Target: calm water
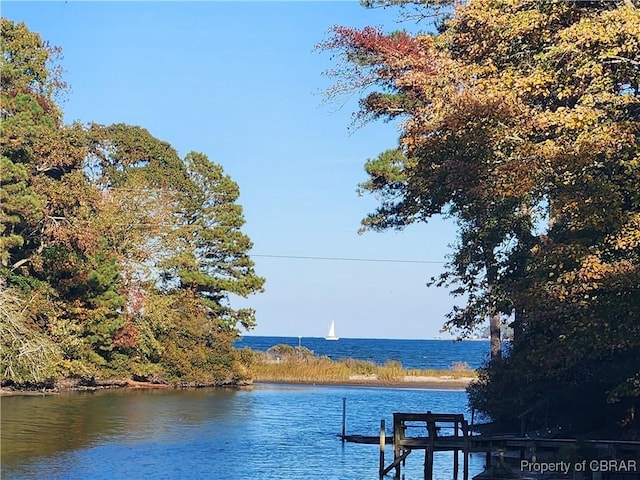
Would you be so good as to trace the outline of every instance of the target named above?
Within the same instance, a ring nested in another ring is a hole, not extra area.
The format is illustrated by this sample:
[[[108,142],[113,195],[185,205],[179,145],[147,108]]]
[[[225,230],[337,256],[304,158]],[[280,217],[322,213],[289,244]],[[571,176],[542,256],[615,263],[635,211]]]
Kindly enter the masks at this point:
[[[328,341],[323,338],[303,337],[279,337],[247,336],[235,344],[240,348],[247,346],[254,349],[264,351],[277,344],[287,344],[293,346],[301,345],[313,351],[318,355],[325,355],[337,360],[341,358],[354,358],[371,361],[381,364],[389,360],[393,360],[401,362],[405,368],[428,369],[448,369],[456,362],[466,362],[470,368],[477,368],[487,358],[489,351],[489,341],[466,341],[456,342],[449,340],[400,340],[378,339],[360,339],[342,338],[337,341]]]
[[[298,479],[373,480],[378,478],[378,446],[372,445],[342,444],[336,436],[341,430],[342,397],[347,399],[347,432],[377,435],[381,417],[390,425],[393,411],[465,412],[467,395],[461,391],[439,391],[404,389],[262,385],[246,390],[206,390],[79,393],[41,397],[4,397],[1,401],[1,454],[3,479],[211,479],[239,480]],[[438,453],[435,478],[447,480],[452,477],[452,454]],[[406,480],[422,478],[423,455],[417,452],[407,458]],[[471,456],[471,475],[481,472],[483,460],[482,456]],[[392,450],[388,449],[387,458],[392,457]]]

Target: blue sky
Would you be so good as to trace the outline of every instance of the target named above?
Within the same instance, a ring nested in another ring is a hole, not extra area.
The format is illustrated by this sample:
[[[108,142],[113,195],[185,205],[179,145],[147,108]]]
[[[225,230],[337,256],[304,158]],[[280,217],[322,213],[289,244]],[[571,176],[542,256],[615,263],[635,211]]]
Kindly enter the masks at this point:
[[[441,272],[449,244],[454,241],[455,225],[440,219],[399,232],[357,234],[360,220],[377,205],[374,197],[358,197],[355,187],[365,179],[364,161],[397,144],[398,125],[379,122],[350,131],[351,115],[358,107],[356,95],[340,105],[323,103],[322,91],[332,83],[321,73],[335,65],[330,54],[313,49],[333,24],[349,26],[381,25],[387,30],[416,26],[397,24],[398,10],[367,10],[355,2],[50,2],[3,2],[2,15],[14,21],[22,21],[48,41],[63,48],[64,79],[71,85],[63,105],[66,122],[124,123],[143,126],[155,136],[172,144],[182,156],[192,150],[202,152],[224,167],[240,187],[246,222],[244,230],[254,242],[252,254],[431,261],[435,263],[403,263],[289,259],[255,256],[256,271],[267,279],[265,293],[235,303],[256,308],[258,325],[251,335],[324,336],[331,320],[336,320],[338,336],[348,337],[395,338],[431,338],[437,335],[455,300],[444,290],[425,287],[429,278]]]

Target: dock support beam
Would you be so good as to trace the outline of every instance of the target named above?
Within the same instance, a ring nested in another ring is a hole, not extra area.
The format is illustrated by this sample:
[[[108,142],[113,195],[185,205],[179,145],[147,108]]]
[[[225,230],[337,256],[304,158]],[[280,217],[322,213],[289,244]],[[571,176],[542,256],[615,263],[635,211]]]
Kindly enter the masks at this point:
[[[380,447],[379,470],[379,476],[381,480],[384,476],[385,462],[385,457],[386,435],[385,420],[382,418],[380,426],[380,433],[379,437]]]
[[[435,448],[435,439],[437,435],[437,428],[436,423],[428,419],[432,412],[427,412],[426,426],[428,434],[428,440],[425,452],[424,480],[432,480],[433,476],[433,468]]]
[[[453,478],[456,480],[458,479],[459,467],[459,450],[454,448],[453,453]],[[459,436],[459,427],[461,426],[457,420],[454,423],[454,431],[453,433],[456,440]],[[466,436],[464,431],[462,436]]]
[[[343,397],[342,419],[342,423],[341,438],[343,443],[345,442],[346,434],[346,397]]]
[[[469,480],[469,434],[468,429],[464,432],[463,449],[463,480]],[[463,427],[464,429],[464,424]]]
[[[407,457],[402,455],[405,452],[402,452],[400,446],[402,437],[404,436],[404,426],[402,422],[397,420],[396,418],[398,414],[394,413],[393,429],[394,429],[393,435],[394,451],[394,461],[392,465],[395,467],[395,478],[398,479],[400,478],[400,464],[402,460]],[[391,466],[387,468],[391,469]]]

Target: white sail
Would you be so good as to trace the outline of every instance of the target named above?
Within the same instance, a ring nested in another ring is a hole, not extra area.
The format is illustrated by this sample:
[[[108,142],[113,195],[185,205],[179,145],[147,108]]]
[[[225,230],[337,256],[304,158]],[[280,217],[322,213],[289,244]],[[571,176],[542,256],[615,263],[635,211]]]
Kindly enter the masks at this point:
[[[335,331],[335,321],[332,321],[329,328],[328,335],[324,338],[327,340],[337,340],[340,338],[336,336]]]

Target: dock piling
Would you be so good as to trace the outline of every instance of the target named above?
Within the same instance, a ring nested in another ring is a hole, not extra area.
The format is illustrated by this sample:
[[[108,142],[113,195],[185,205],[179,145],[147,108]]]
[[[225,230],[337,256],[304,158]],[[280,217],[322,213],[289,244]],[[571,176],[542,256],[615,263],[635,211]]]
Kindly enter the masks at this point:
[[[342,402],[343,406],[342,411],[342,421],[341,438],[343,443],[345,442],[346,436],[346,397],[343,397]]]
[[[385,420],[382,418],[380,426],[380,433],[379,437],[380,447],[379,471],[379,478],[382,479],[384,475],[385,463],[385,455],[386,437],[386,433]]]
[[[458,480],[459,460],[459,450],[456,448],[454,448],[453,453],[453,476],[454,480]],[[457,440],[459,435],[459,433],[458,422],[456,421],[454,426],[454,430],[453,434],[455,439]]]

